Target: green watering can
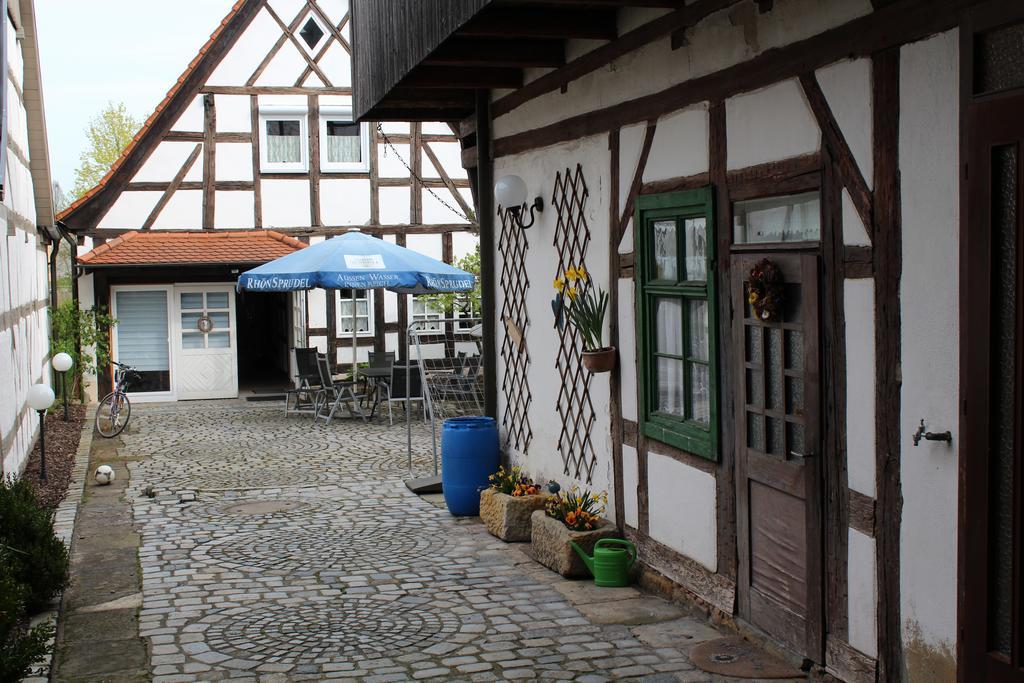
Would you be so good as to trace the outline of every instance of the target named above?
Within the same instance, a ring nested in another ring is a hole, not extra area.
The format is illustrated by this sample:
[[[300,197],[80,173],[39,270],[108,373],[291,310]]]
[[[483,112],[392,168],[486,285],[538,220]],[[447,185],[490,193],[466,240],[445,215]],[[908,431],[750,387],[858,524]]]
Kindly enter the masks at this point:
[[[605,538],[597,541],[594,547],[594,557],[589,556],[581,547],[574,542],[570,542],[571,547],[579,554],[594,577],[595,585],[603,587],[617,587],[628,586],[630,582],[628,572],[636,560],[637,554],[635,546],[627,540],[619,539]]]

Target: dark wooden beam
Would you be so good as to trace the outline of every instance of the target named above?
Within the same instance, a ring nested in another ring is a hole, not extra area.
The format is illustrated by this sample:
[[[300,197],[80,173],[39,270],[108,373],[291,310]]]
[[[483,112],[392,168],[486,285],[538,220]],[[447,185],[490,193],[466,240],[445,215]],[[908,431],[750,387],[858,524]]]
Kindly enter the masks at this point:
[[[204,113],[203,169],[202,187],[203,191],[203,202],[202,225],[203,229],[214,229],[215,219],[216,146],[216,119],[215,96],[211,94],[203,95]]]
[[[489,92],[477,92],[476,110],[478,145],[478,164],[476,169],[478,194],[478,217],[480,242],[481,292],[485,415],[498,418],[497,383],[497,341],[496,318],[497,312],[495,275],[498,271],[495,255],[497,244],[495,233],[495,206],[493,196],[493,161],[491,153],[491,121]]]
[[[657,92],[494,140],[493,151],[496,158],[602,133],[627,125],[641,122],[703,101],[728,97],[788,78],[794,77],[841,59],[868,55],[957,26],[962,10],[983,0],[905,0],[806,39],[767,51],[751,59],[718,71],[674,85]]]
[[[627,7],[676,8],[685,5],[685,0],[498,0],[497,4],[508,5],[531,5],[541,4],[551,6],[555,5],[574,6],[609,7]]]
[[[621,533],[625,528],[624,471],[622,450],[623,442],[623,431],[621,365],[621,359],[613,368],[609,377],[609,409],[611,420],[611,451],[613,470],[613,488],[615,521]],[[608,314],[609,322],[609,345],[613,348],[619,348],[619,257],[618,253],[619,236],[616,231],[608,229],[609,268]],[[615,226],[619,218],[620,130],[612,130],[608,137],[609,163],[609,227]]]
[[[619,37],[610,43],[592,50],[554,71],[539,77],[518,90],[495,101],[491,107],[496,118],[513,110],[528,101],[547,93],[552,92],[630,52],[671,33],[694,25],[710,14],[733,4],[739,0],[699,0],[694,3],[651,21]]]
[[[254,195],[254,227],[258,228],[262,227],[262,195],[260,177],[260,140],[259,129],[260,125],[258,99],[258,95],[250,95],[250,120],[252,135],[252,171]]]
[[[307,100],[308,131],[309,187],[310,217],[311,226],[318,226],[322,224],[320,202],[320,169],[321,165],[320,152],[320,127],[319,98],[315,95],[308,95]]]
[[[801,75],[800,80],[806,98],[822,132],[822,137],[836,163],[839,177],[847,190],[864,225],[868,226],[872,224],[871,192],[818,82],[813,72]]]
[[[633,217],[633,213],[636,197],[642,183],[642,177],[652,148],[656,127],[656,120],[648,121],[641,150],[623,210],[618,222],[616,233],[616,244],[621,242],[629,222]],[[618,192],[618,188],[613,186],[612,191]]]
[[[472,109],[456,108],[439,108],[435,109],[419,107],[399,108],[390,109],[385,106],[372,109],[367,115],[375,121],[380,122],[439,121],[458,121],[471,113]]]
[[[200,143],[196,145],[166,189],[141,227],[142,231],[150,229],[174,194],[180,187],[185,177],[196,161],[203,149],[203,145]]]
[[[877,520],[876,529],[878,661],[878,680],[901,680],[904,665],[901,628],[900,567],[902,500],[900,449],[901,382],[898,370],[901,360],[900,284],[902,272],[902,240],[899,159],[900,60],[899,49],[891,49],[874,56],[872,67],[873,96],[874,206],[873,245],[875,279],[876,417],[876,480]]]
[[[502,67],[423,66],[413,71],[402,81],[403,87],[453,89],[474,89],[516,88],[522,86],[523,76],[521,69]]]
[[[514,67],[520,68],[533,67],[558,67],[565,64],[565,46],[563,41],[558,39],[526,39],[504,40],[493,38],[474,38],[456,36],[447,41],[424,60],[422,64],[431,65]]]
[[[611,40],[617,37],[616,10],[604,9],[519,8],[489,7],[458,30],[457,35],[514,38],[547,38]]]

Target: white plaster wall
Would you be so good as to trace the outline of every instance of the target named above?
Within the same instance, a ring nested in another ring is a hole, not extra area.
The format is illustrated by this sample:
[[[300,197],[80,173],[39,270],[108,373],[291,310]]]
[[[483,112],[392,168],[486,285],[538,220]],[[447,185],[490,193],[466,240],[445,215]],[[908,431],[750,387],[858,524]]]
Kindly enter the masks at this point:
[[[726,114],[728,154],[727,168],[736,169],[815,152],[819,149],[821,134],[798,81],[791,79],[726,100]]]
[[[79,305],[81,309],[86,310],[95,307],[94,275],[90,273],[80,276],[78,281],[79,293]],[[95,402],[99,401],[97,378],[95,373],[86,373],[83,377],[83,385],[85,396],[87,402]],[[94,347],[88,347],[83,350],[83,354],[94,354]],[[84,253],[81,246],[78,253]]]
[[[216,143],[216,161],[215,172],[217,181],[253,181],[252,145],[245,143]],[[202,165],[197,159],[197,165]]]
[[[901,537],[901,601],[905,646],[955,657],[957,584],[957,466],[956,448],[958,411],[958,203],[958,37],[954,30],[902,48],[900,75],[900,169],[902,180],[903,273],[901,282],[902,348],[901,430],[903,515]],[[926,442],[915,448],[910,437],[923,417],[932,431],[953,430],[954,443]],[[910,672],[911,681],[925,672]]]
[[[651,452],[648,456],[648,497],[650,533],[651,537],[682,554],[700,563],[712,572],[717,571],[716,481],[714,476],[679,462],[667,456]]]
[[[410,220],[410,187],[382,187],[379,191],[380,208],[379,206],[380,222],[383,224],[408,224]]]
[[[122,193],[99,222],[98,228],[136,228],[141,227],[163,193],[155,191],[128,191]]]
[[[851,197],[847,189],[843,188],[841,194],[843,233],[843,240],[845,245],[854,246],[870,246],[871,242],[867,229],[854,205]]]
[[[164,141],[159,144],[132,179],[133,182],[169,182],[179,171],[198,143],[192,142]],[[202,159],[201,154],[193,163],[184,180],[189,181],[202,181]]]
[[[254,193],[250,191],[215,191],[214,224],[216,228],[254,228]]]
[[[239,38],[234,47],[225,57],[213,72],[208,80],[210,85],[238,85],[246,82],[257,66],[281,33],[280,29],[266,10],[261,10]],[[285,22],[289,22],[292,17],[288,17]]]
[[[706,102],[702,104],[672,113],[658,120],[652,147],[642,178],[643,182],[648,182],[706,172],[709,166],[708,157],[708,110]],[[633,174],[631,172],[626,179],[627,184],[632,181]],[[620,184],[622,180],[620,171]]]
[[[844,298],[847,396],[846,407],[846,438],[848,487],[872,498],[876,495],[875,371],[874,279],[845,279],[844,284]]]
[[[816,71],[816,77],[839,127],[861,172],[870,188],[873,183],[873,153],[872,149],[873,119],[871,76],[871,61],[865,57],[860,59],[839,61]]]
[[[171,198],[153,225],[152,229],[195,229],[202,226],[202,190],[179,190]],[[140,222],[127,227],[137,228],[141,226]]]
[[[370,213],[370,181],[365,179],[332,178],[322,178],[320,189],[321,218],[325,225],[360,225],[369,221]]]
[[[565,484],[577,483],[564,474],[557,443],[562,421],[555,407],[561,380],[556,368],[556,359],[559,343],[549,303],[555,294],[551,284],[557,269],[557,254],[553,246],[557,217],[549,202],[557,173],[576,168],[581,163],[589,194],[584,212],[592,235],[585,261],[595,282],[606,290],[610,287],[608,268],[608,208],[609,158],[606,138],[594,137],[583,141],[560,145],[554,148],[496,160],[495,177],[515,173],[527,181],[529,197],[542,195],[547,206],[527,233],[529,245],[526,262],[530,283],[525,307],[532,313],[525,340],[530,354],[529,382],[533,398],[529,412],[533,438],[527,455],[508,450],[512,459],[522,465],[538,480],[553,478]],[[609,511],[614,509],[612,477],[608,375],[594,375],[590,391],[597,419],[590,433],[597,459],[590,488],[609,491]],[[499,413],[505,410],[504,397],[499,389]],[[499,288],[497,305],[499,314],[504,294]],[[499,337],[505,333],[500,318],[497,323]],[[498,376],[502,377],[503,367],[499,356]]]
[[[33,185],[30,171],[15,154],[9,152],[4,180],[5,194],[3,202],[9,217],[0,218],[0,306],[0,312],[19,311],[10,324],[0,331],[0,385],[5,389],[0,395],[0,434],[7,443],[0,455],[0,476],[21,473],[38,433],[38,415],[26,407],[27,393],[30,387],[40,381],[50,383],[49,366],[48,313],[45,306],[30,310],[26,316],[21,306],[34,306],[48,298],[46,248],[35,228],[26,229],[7,223],[17,214],[34,226],[36,222]],[[9,140],[26,155],[30,154],[27,131],[27,116],[15,89],[21,87],[23,56],[12,24],[8,18],[1,29],[7,31],[9,69],[3,75],[9,82],[4,110],[7,120]]]
[[[248,95],[225,95],[215,94],[216,122],[217,132],[251,132],[252,124],[250,99]]]
[[[496,121],[494,127],[496,138],[556,122],[561,119],[657,92],[680,83],[750,59],[769,49],[793,43],[873,11],[869,0],[776,0],[771,12],[759,15],[751,2],[715,13],[687,32],[688,45],[673,51],[667,37],[628,54],[570,84],[566,93],[556,91],[535,99]]]
[[[871,657],[877,657],[877,629],[876,616],[877,608],[875,540],[857,530],[848,529],[848,554],[847,577],[848,603],[848,636],[850,645]]]
[[[291,180],[270,179],[261,181],[263,222],[265,227],[293,227],[310,225],[310,201],[309,197],[310,185],[306,178]]]
[[[197,95],[189,104],[172,128],[174,131],[202,132],[204,128],[204,108],[202,95]]]

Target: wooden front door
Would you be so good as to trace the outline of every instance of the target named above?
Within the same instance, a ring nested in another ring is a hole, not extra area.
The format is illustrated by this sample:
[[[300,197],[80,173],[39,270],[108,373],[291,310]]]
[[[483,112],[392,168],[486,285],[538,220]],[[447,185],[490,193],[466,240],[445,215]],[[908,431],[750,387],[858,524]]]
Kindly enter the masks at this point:
[[[960,453],[965,498],[961,512],[961,532],[963,681],[1024,681],[1024,471],[1022,415],[1024,406],[1024,262],[1024,96],[1019,89],[1016,94],[996,96],[970,105],[967,121],[968,148],[967,229],[963,233],[963,297],[962,437]]]
[[[738,582],[739,615],[814,661],[823,661],[822,538],[818,258],[816,254],[792,253],[746,253],[733,255],[731,271],[735,274],[732,295],[734,347],[737,354],[736,419],[739,577]],[[784,281],[781,312],[775,320],[762,320],[749,302],[749,272],[765,257],[780,270]]]

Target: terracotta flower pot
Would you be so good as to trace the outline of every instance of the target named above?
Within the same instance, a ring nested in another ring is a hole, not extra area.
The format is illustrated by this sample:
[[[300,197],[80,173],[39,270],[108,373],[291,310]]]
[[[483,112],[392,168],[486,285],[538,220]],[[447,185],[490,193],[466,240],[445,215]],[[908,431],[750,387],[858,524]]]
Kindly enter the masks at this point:
[[[586,369],[593,373],[598,373],[609,372],[615,367],[617,351],[615,347],[606,347],[592,351],[583,351],[583,364]]]

